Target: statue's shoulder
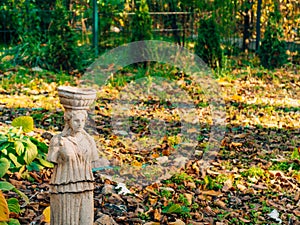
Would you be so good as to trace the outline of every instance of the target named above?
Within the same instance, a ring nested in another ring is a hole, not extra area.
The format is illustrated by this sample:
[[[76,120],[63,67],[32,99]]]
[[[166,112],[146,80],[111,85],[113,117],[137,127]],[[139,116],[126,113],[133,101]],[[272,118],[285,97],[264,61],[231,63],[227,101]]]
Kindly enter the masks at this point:
[[[86,132],[85,131],[85,135],[89,143],[93,144],[91,145],[96,145],[94,137],[89,134]]]
[[[89,141],[94,140],[94,139],[88,132],[84,131],[84,134]]]
[[[62,135],[61,134],[58,134],[54,135],[51,139],[50,144],[54,145],[58,145],[58,144],[61,139]]]

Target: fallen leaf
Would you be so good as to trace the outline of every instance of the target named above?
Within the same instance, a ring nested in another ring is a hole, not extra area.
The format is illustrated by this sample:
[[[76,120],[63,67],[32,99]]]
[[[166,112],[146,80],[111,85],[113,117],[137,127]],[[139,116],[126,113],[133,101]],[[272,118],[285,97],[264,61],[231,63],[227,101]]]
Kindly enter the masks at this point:
[[[205,195],[214,196],[218,197],[223,195],[223,193],[218,191],[210,190],[208,191],[202,191],[202,194]]]
[[[243,191],[247,189],[247,187],[241,184],[237,184],[237,188],[241,191],[243,192]]]
[[[3,195],[2,191],[0,189],[0,222],[5,222],[9,221],[9,211],[7,202]]]
[[[239,218],[242,222],[247,223],[251,222],[251,221],[246,219],[242,217],[239,217]]]
[[[155,220],[160,221],[161,219],[161,214],[158,209],[155,209],[154,211],[154,215],[153,215]]]
[[[192,204],[193,196],[193,195],[188,193],[184,193],[184,195],[187,200],[190,206]]]
[[[182,220],[178,219],[177,218],[175,222],[171,222],[167,224],[169,225],[185,225],[185,224]]]
[[[223,187],[222,186],[222,191],[225,192],[229,191],[232,187],[233,185],[233,180],[231,176],[230,178],[225,181]]]
[[[42,221],[46,223],[50,223],[50,206],[46,207],[43,211],[42,216],[43,214]]]
[[[226,203],[219,199],[218,199],[214,201],[214,205],[218,206],[223,209],[228,210],[228,207],[227,209]]]
[[[293,212],[296,216],[300,217],[300,209],[297,209],[293,210]]]
[[[144,223],[144,225],[160,225],[160,223],[158,222],[146,222],[148,223]]]

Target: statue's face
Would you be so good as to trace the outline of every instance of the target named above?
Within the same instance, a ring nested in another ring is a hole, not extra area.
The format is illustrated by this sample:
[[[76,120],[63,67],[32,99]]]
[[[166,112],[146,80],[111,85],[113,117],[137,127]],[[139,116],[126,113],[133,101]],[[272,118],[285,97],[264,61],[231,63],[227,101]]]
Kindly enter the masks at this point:
[[[80,113],[76,114],[71,118],[70,122],[70,126],[74,133],[79,132],[83,130],[84,129],[85,121],[86,123],[86,118],[84,114],[83,113]]]

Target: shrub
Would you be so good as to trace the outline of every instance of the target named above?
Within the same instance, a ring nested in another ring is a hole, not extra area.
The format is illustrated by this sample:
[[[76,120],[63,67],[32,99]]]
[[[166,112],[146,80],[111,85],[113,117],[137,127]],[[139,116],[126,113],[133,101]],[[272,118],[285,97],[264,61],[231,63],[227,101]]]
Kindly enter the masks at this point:
[[[73,30],[69,24],[70,15],[64,5],[57,0],[53,10],[41,11],[37,4],[27,4],[28,9],[24,10],[24,5],[15,12],[17,12],[15,21],[17,21],[16,32],[16,41],[18,45],[13,54],[14,56],[12,60],[13,64],[24,65],[30,67],[39,67],[54,71],[66,71],[79,70],[83,71],[90,63],[92,59],[92,52],[90,47],[82,46],[78,46],[78,40],[80,40],[80,36]]]
[[[195,54],[196,54],[206,63],[211,67],[214,68],[218,67],[222,67],[222,50],[220,44],[220,37],[216,22],[215,21],[213,17],[209,17],[211,18],[202,19],[200,20],[199,25],[198,35],[197,42],[195,48]]]
[[[137,41],[150,40],[152,37],[152,32],[151,28],[152,24],[152,20],[149,13],[149,9],[146,0],[142,0],[137,2],[137,9],[132,19],[131,26],[132,33],[131,40],[132,42]],[[146,51],[147,46],[146,43],[140,43],[139,45],[141,54],[139,55],[136,54],[136,49],[131,49],[130,52],[131,52],[131,56],[139,61],[143,62],[143,67],[145,68],[150,64],[146,62],[148,57],[147,56],[147,49]]]
[[[152,21],[151,17],[149,13],[149,9],[146,0],[142,0],[137,2],[137,9],[132,19],[131,28],[132,32],[132,36],[131,41],[135,41],[148,40],[152,38]]]
[[[264,37],[262,41],[261,46],[258,53],[262,66],[269,69],[272,69],[280,67],[286,63],[288,58],[287,54],[286,53],[286,43],[280,39],[284,38],[283,37],[283,32],[282,27],[279,23],[280,17],[281,17],[280,12],[277,11],[279,10],[275,10],[275,12],[271,13],[266,30],[264,34]]]

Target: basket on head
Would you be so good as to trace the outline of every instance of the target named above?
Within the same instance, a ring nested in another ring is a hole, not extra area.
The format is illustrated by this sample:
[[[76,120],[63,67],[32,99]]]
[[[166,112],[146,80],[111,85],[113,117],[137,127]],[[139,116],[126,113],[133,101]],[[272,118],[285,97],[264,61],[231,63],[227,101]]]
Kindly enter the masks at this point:
[[[59,97],[60,98],[60,102],[64,107],[66,109],[74,109],[81,110],[85,109],[85,110],[89,109],[90,105],[92,104],[96,97],[96,92],[94,89],[86,88],[80,88],[68,86],[61,86],[57,88]]]

